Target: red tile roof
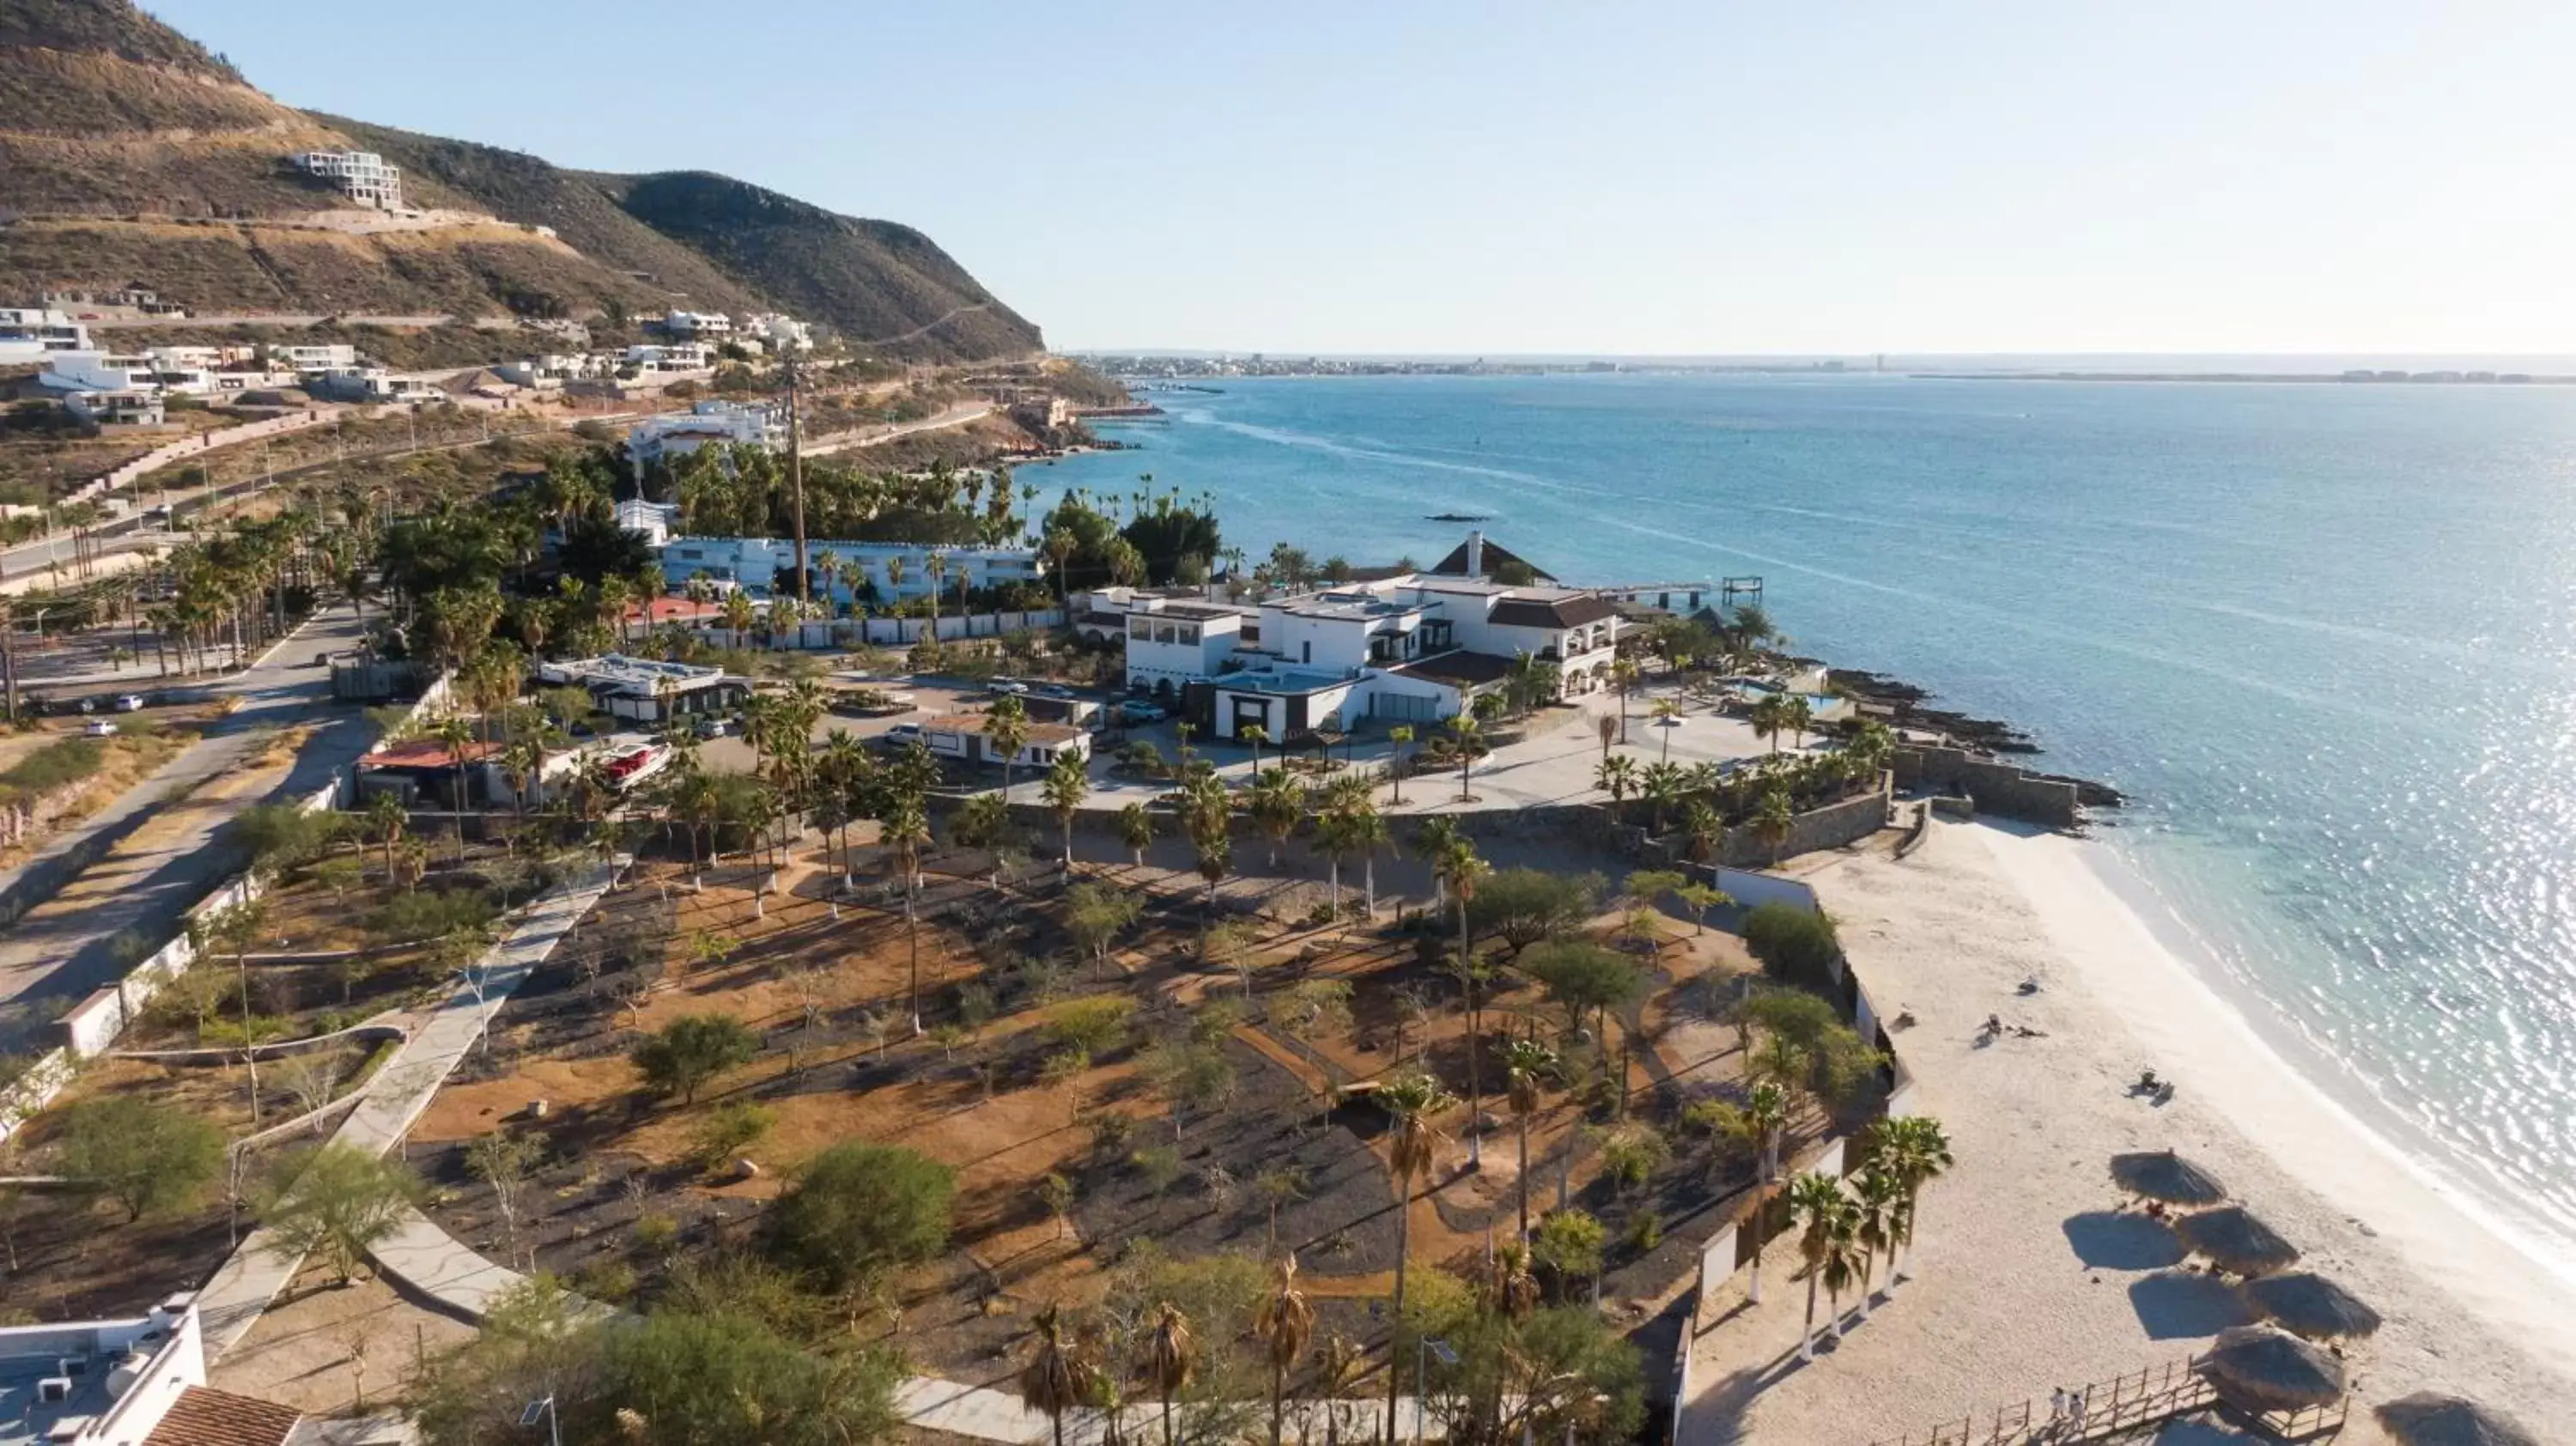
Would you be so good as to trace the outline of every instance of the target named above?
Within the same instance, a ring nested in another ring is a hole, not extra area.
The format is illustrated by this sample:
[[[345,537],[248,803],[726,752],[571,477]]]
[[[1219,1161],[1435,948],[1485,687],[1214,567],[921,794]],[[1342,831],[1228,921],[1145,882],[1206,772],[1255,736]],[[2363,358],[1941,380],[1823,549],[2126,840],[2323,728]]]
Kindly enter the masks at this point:
[[[303,1417],[295,1408],[202,1386],[192,1386],[184,1390],[161,1421],[145,1439],[144,1446],[281,1446]]]
[[[628,604],[625,609],[625,620],[630,623],[639,621],[655,625],[674,622],[694,622],[723,619],[725,612],[723,605],[716,602],[698,602],[681,596],[661,596],[642,604]]]
[[[456,752],[451,752],[445,743],[435,738],[416,738],[396,743],[363,756],[358,762],[359,767],[454,768],[459,761]],[[465,763],[474,763],[496,755],[502,750],[498,744],[481,741],[467,743],[461,751]]]

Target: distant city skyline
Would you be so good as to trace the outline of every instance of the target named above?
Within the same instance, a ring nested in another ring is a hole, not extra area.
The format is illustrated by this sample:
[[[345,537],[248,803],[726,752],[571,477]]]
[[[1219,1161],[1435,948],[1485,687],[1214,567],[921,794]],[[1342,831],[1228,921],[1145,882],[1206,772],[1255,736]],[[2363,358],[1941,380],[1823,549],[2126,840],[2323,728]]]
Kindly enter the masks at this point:
[[[715,169],[836,210],[917,226],[1063,349],[1470,356],[2269,355],[2505,358],[2564,352],[2576,339],[2576,294],[2558,276],[2576,229],[2559,189],[2572,149],[2555,115],[2576,12],[2537,4],[2074,7],[2022,3],[1787,14],[1748,6],[1143,7],[873,7],[790,0],[711,13],[665,0],[536,6],[455,0],[433,12],[145,0],[288,103],[609,170]]]

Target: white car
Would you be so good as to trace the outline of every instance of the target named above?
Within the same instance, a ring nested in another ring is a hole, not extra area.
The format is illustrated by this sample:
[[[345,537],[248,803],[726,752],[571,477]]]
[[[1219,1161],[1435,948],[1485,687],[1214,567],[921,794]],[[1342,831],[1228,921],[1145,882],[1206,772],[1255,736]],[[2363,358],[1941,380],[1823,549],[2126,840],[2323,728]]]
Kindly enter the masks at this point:
[[[84,730],[85,736],[102,738],[116,735],[119,730],[115,722],[104,719],[94,719],[86,724]]]
[[[114,702],[114,709],[119,712],[133,712],[141,710],[146,704],[142,695],[126,694],[117,697]]]
[[[901,746],[922,740],[923,734],[920,725],[913,723],[901,723],[891,727],[881,736],[886,746]]]

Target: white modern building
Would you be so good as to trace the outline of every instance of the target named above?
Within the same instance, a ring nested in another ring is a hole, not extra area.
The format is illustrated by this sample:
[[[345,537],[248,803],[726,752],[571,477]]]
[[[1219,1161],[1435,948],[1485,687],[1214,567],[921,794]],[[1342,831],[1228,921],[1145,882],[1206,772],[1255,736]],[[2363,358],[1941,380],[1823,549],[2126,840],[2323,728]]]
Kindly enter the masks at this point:
[[[934,554],[944,560],[938,587],[946,597],[960,592],[1044,582],[1045,559],[1033,548],[940,547],[936,545],[809,539],[806,552],[816,597],[844,604],[872,589],[879,605],[928,595],[934,586],[930,563]],[[676,537],[663,548],[661,559],[666,580],[676,588],[701,575],[716,583],[733,583],[758,596],[767,597],[781,571],[792,573],[796,552],[792,539]]]
[[[714,357],[710,347],[698,342],[677,342],[668,344],[639,344],[626,347],[621,358],[622,368],[633,368],[639,375],[705,371],[713,367]]]
[[[765,314],[748,317],[739,330],[742,337],[758,341],[775,350],[809,351],[813,345],[810,325],[783,314]]]
[[[163,394],[156,390],[78,391],[66,394],[63,400],[66,409],[92,425],[101,427],[120,426],[149,427],[166,425],[167,417]]]
[[[45,360],[51,352],[94,350],[86,326],[63,311],[33,308],[0,308],[0,364],[19,364]]]
[[[984,730],[990,718],[986,713],[933,716],[920,725],[923,744],[935,756],[1000,766],[1002,760]],[[1042,770],[1052,766],[1057,756],[1069,752],[1078,757],[1088,757],[1089,736],[1079,728],[1068,724],[1031,721],[1027,725],[1023,743],[1010,762],[1015,769]]]
[[[612,654],[593,658],[542,663],[536,675],[549,686],[577,685],[588,689],[600,708],[614,718],[638,723],[655,723],[737,708],[750,697],[749,681],[728,675],[720,668]]]
[[[730,316],[720,313],[702,313],[674,310],[666,313],[659,324],[659,329],[668,335],[679,337],[705,338],[726,337],[732,333],[733,327]]]
[[[87,391],[116,392],[143,390],[194,395],[210,394],[218,390],[213,370],[188,353],[198,350],[165,348],[133,353],[114,353],[96,350],[61,350],[44,353],[46,369],[37,376],[38,385],[54,391]]]
[[[589,358],[582,355],[549,353],[495,364],[491,369],[496,375],[519,386],[542,389],[559,388],[567,382],[592,375],[593,368]]]
[[[350,367],[358,364],[358,354],[355,347],[349,344],[271,344],[265,350],[270,365],[298,372],[308,372]]]
[[[613,513],[621,529],[641,535],[649,546],[659,548],[669,543],[680,509],[678,505],[653,503],[639,498],[618,500],[613,506]]]
[[[763,404],[743,404],[717,400],[699,401],[689,413],[657,415],[643,419],[630,429],[627,445],[631,464],[639,485],[657,464],[665,464],[711,443],[741,445],[774,449],[785,441],[785,421],[777,408]]]
[[[389,164],[377,153],[348,150],[318,150],[299,153],[294,158],[296,164],[309,174],[328,179],[353,200],[367,206],[390,210],[403,209],[400,168]]]
[[[205,1388],[206,1373],[201,1322],[189,1295],[172,1296],[142,1317],[0,1328],[0,1399],[9,1415],[0,1418],[0,1440],[63,1446],[139,1446],[156,1438],[157,1429],[188,1392]]]
[[[1413,723],[1435,722],[1465,711],[1480,694],[1502,689],[1524,656],[1555,670],[1560,698],[1605,687],[1621,624],[1613,601],[1594,592],[1550,586],[1507,586],[1472,576],[1408,575],[1263,602],[1256,624],[1215,605],[1173,603],[1127,614],[1128,691],[1178,701],[1197,683],[1212,694],[1211,732],[1231,740],[1244,726],[1257,725],[1273,740],[1354,727],[1367,718]]]

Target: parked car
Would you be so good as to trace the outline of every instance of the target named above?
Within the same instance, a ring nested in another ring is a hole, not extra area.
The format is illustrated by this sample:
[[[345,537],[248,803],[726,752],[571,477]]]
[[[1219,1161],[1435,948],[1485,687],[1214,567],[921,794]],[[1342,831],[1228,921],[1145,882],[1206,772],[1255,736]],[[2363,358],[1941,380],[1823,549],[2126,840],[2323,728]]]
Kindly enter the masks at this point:
[[[987,683],[987,692],[998,695],[1027,695],[1031,690],[1028,684],[1009,678],[996,678]]]
[[[85,725],[84,731],[87,736],[100,738],[114,736],[119,732],[118,726],[114,721],[103,719],[94,719]]]
[[[1163,721],[1171,715],[1161,706],[1145,702],[1128,701],[1120,705],[1121,716],[1130,724],[1148,724]]]
[[[715,739],[731,735],[735,730],[732,720],[717,716],[702,716],[696,721],[694,728],[697,736],[702,739]]]
[[[139,694],[125,694],[117,697],[114,701],[114,709],[119,712],[133,712],[141,710],[145,705],[145,699]]]
[[[887,747],[900,747],[922,740],[923,734],[920,725],[913,723],[902,723],[891,726],[880,738]]]
[[[1036,695],[1050,699],[1065,700],[1074,699],[1077,695],[1074,689],[1061,684],[1047,684],[1034,689]]]

